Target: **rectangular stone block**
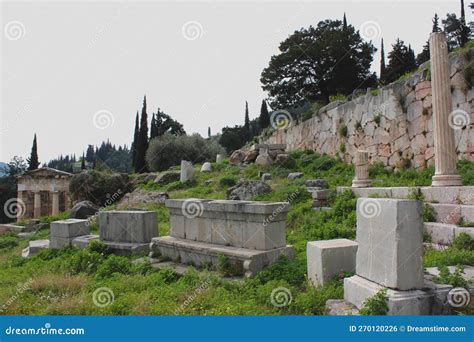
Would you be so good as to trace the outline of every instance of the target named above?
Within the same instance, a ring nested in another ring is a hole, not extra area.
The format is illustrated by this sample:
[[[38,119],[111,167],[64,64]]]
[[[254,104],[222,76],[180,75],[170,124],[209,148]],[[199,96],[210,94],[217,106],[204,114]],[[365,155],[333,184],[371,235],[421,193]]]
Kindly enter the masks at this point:
[[[388,315],[429,315],[434,298],[433,291],[412,290],[408,291],[403,291],[387,289],[387,303],[389,308]],[[344,299],[345,301],[354,305],[359,309],[363,307],[364,301],[370,297],[372,297],[380,291],[384,289],[384,287],[374,282],[368,280],[356,275],[352,277],[344,279]]]
[[[49,247],[53,249],[58,249],[66,247],[71,245],[74,238],[56,237],[51,236],[50,238],[50,242]]]
[[[409,290],[423,287],[423,279],[422,256],[423,248],[422,231],[423,227],[421,202],[412,200],[369,198],[359,198],[357,202],[357,236],[358,248],[356,262],[356,274],[386,287],[401,290]]]
[[[50,223],[50,233],[51,237],[69,238],[73,238],[78,236],[90,234],[90,228],[87,224],[88,220],[76,219],[67,219],[65,220],[55,221]]]
[[[312,241],[307,243],[307,268],[308,276],[315,286],[324,285],[336,275],[342,272],[355,272],[356,262],[357,242],[346,239],[333,239],[335,240]]]
[[[101,211],[99,214],[99,221],[100,239],[104,241],[132,243],[149,243],[153,237],[157,237],[159,233],[157,221],[156,212],[150,211],[137,211]]]
[[[170,212],[170,235],[177,238],[184,238],[188,240],[206,242],[221,245],[260,250],[268,250],[286,246],[285,227],[285,222],[288,209],[288,202],[275,203],[229,200],[212,200],[188,199],[186,200],[167,200],[166,205]]]

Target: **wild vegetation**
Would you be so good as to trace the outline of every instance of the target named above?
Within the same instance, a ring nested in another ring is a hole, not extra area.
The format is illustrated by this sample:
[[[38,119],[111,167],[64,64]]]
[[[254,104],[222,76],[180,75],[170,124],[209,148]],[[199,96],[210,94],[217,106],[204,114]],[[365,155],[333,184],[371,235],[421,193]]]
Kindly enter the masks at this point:
[[[314,287],[306,278],[306,255],[305,250],[307,241],[341,237],[354,239],[356,222],[355,199],[351,192],[343,192],[331,198],[332,212],[317,212],[312,209],[312,201],[304,186],[304,179],[325,178],[331,187],[350,184],[354,172],[353,167],[337,159],[319,155],[312,152],[295,151],[292,155],[296,161],[295,169],[304,172],[305,178],[289,181],[286,177],[290,170],[275,166],[269,167],[265,170],[273,175],[269,183],[275,191],[256,199],[261,200],[281,201],[291,199],[290,211],[287,220],[287,242],[295,247],[296,255],[294,260],[282,259],[253,278],[238,280],[226,277],[225,260],[222,268],[211,270],[198,270],[191,268],[183,275],[179,276],[170,269],[157,270],[140,256],[122,257],[110,254],[102,244],[95,243],[85,250],[69,248],[61,250],[46,250],[30,259],[22,259],[19,254],[29,240],[48,238],[49,230],[44,228],[27,239],[21,239],[14,235],[0,236],[0,303],[9,304],[0,309],[3,314],[107,314],[130,315],[138,314],[227,315],[241,315],[323,314],[326,299],[343,298],[342,274],[323,287]],[[211,173],[197,173],[196,183],[159,185],[152,181],[139,187],[151,191],[168,191],[172,198],[225,198],[227,189],[242,177],[259,180],[259,167],[253,164],[243,168],[230,165],[225,161],[214,165]],[[474,265],[474,253],[471,242],[464,238],[444,251],[430,250],[425,251],[424,262],[425,267],[462,264]],[[406,171],[388,172],[376,166],[370,171],[385,184],[408,185],[422,185],[429,181],[431,173]],[[290,305],[279,308],[271,305],[271,292],[278,287],[284,287],[290,290],[292,298]],[[110,305],[101,308],[93,304],[93,292],[102,287],[108,287],[114,292],[114,302]],[[157,212],[161,236],[169,233],[169,215],[166,207],[153,204],[144,207]],[[472,172],[473,164],[462,162],[460,168],[463,179],[470,179],[466,174]],[[368,304],[369,312],[381,312],[380,301],[375,299],[372,304]],[[46,217],[41,220],[47,223],[60,217]],[[92,230],[98,232],[95,223]],[[204,184],[212,179],[210,185]]]

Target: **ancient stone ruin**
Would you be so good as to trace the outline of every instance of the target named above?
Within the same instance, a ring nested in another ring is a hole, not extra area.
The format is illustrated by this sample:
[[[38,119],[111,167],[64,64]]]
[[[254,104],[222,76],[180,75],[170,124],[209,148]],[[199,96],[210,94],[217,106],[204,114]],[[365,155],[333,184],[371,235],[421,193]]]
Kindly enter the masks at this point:
[[[281,254],[291,258],[294,253],[292,246],[286,245],[285,221],[288,208],[288,203],[272,203],[245,201],[188,199],[186,200],[167,200],[166,205],[170,212],[170,235],[152,239],[150,247],[153,256],[161,256],[175,261],[200,267],[208,265],[218,266],[220,258],[225,257],[228,261],[230,266],[239,273],[251,276],[263,268],[275,262]]]
[[[18,177],[17,182],[18,192],[17,196],[19,202],[25,204],[17,212],[19,216],[17,220],[33,218],[38,218],[42,216],[56,215],[71,208],[71,202],[69,192],[69,184],[72,174],[62,171],[46,167],[34,170],[29,171]]]

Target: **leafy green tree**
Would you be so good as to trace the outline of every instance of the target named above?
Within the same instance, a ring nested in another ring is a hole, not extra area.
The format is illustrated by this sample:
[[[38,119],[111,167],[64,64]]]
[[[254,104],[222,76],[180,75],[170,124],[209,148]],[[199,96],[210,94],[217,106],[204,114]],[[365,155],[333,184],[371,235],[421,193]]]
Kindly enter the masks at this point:
[[[246,141],[245,132],[242,126],[235,126],[233,127],[225,127],[222,129],[222,133],[219,139],[219,144],[223,146],[226,150],[228,154],[235,150],[240,149],[244,145]]]
[[[393,82],[406,73],[416,69],[416,61],[414,53],[410,46],[406,46],[402,40],[397,39],[396,43],[392,45],[392,51],[388,55],[389,61],[388,65],[386,69],[386,73],[384,81],[386,85],[387,84]]]
[[[446,33],[449,52],[456,48],[461,47],[465,45],[469,38],[469,28],[466,26],[465,21],[462,17],[458,19],[454,13],[447,13],[446,19],[442,20],[443,26]]]
[[[344,28],[344,23],[339,20],[326,20],[318,23],[316,27],[303,28],[296,31],[279,45],[280,54],[271,57],[268,67],[264,69],[261,75],[262,88],[270,94],[270,107],[275,108],[298,106],[308,101],[313,102],[317,100],[327,103],[330,95],[343,94],[349,94],[355,89],[374,85],[376,81],[375,75],[369,71],[375,49],[372,43],[363,41],[358,31],[357,32],[351,24]]]
[[[40,164],[38,157],[37,146],[37,138],[35,133],[33,143],[30,156],[27,160],[28,164],[29,164],[28,169],[29,170],[37,170]]]
[[[171,118],[171,116],[165,113],[158,108],[157,113],[155,118],[157,133],[156,131],[156,136],[161,136],[167,133],[177,136],[186,134],[182,124],[175,120]]]

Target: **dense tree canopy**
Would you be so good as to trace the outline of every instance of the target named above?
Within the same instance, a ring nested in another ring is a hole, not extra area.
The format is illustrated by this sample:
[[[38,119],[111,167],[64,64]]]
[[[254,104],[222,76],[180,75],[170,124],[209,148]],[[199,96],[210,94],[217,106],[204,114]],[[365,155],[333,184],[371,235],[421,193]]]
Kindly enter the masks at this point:
[[[357,88],[363,88],[375,84],[376,78],[374,74],[369,71],[375,49],[372,43],[364,42],[359,33],[352,25],[345,25],[341,20],[326,20],[318,23],[316,27],[303,28],[295,32],[279,45],[280,54],[271,57],[268,67],[264,69],[261,75],[262,88],[269,92],[271,108],[278,108],[294,106],[309,101],[320,100],[327,104],[330,95],[343,94],[348,94]]]

